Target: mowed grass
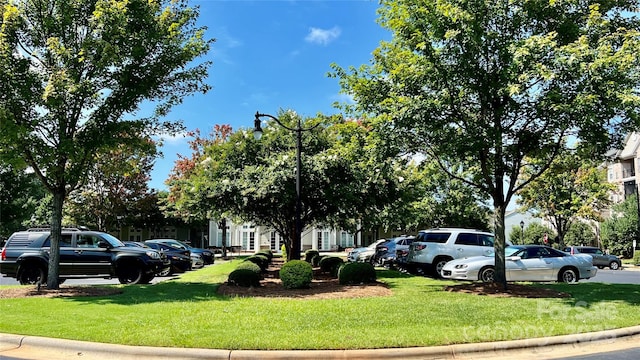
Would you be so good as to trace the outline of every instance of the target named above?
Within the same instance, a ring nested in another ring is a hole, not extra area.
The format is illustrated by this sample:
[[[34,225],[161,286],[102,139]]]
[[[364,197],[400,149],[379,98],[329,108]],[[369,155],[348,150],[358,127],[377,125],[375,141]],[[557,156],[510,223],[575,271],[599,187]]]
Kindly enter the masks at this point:
[[[240,261],[235,260],[184,274],[181,278],[152,285],[122,286],[123,294],[105,297],[0,299],[0,332],[7,333],[132,345],[226,349],[349,349],[427,346],[518,339],[596,331],[640,324],[640,285],[612,285],[595,283],[563,284],[535,284],[573,294],[571,298],[551,298],[537,299],[493,297],[443,291],[444,286],[455,282],[406,275],[393,271],[378,271],[378,278],[392,289],[394,296],[373,298],[318,300],[249,298],[236,298],[217,295],[216,290]]]

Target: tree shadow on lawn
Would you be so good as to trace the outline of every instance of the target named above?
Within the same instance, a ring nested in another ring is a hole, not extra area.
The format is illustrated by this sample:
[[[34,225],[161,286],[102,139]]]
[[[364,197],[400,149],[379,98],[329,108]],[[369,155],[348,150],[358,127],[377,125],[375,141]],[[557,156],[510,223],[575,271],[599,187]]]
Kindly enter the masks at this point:
[[[640,286],[636,284],[616,284],[589,282],[583,282],[575,284],[567,284],[557,283],[544,285],[556,290],[566,292],[573,296],[564,301],[574,304],[580,304],[592,306],[600,302],[621,301],[631,305],[640,305]],[[542,285],[533,285],[537,287]]]
[[[167,281],[151,285],[126,285],[121,288],[121,293],[103,297],[74,297],[68,299],[77,302],[82,302],[127,305],[146,303],[175,302],[182,302],[187,301],[192,302],[217,300],[222,301],[228,301],[230,298],[218,294],[217,291],[220,284],[204,283],[197,283],[177,282]]]

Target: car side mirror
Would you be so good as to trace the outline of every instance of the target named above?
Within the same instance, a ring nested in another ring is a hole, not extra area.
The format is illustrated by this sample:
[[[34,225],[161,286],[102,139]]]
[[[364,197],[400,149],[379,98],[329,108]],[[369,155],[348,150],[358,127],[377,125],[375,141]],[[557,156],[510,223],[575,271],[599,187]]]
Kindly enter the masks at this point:
[[[100,248],[109,249],[110,247],[108,243],[101,241],[98,244],[98,248]]]

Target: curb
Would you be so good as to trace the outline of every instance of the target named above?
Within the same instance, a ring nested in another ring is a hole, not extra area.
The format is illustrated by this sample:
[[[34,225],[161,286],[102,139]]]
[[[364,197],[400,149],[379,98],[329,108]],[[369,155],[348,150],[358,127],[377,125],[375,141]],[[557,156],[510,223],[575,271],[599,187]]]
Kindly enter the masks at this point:
[[[497,358],[501,357],[522,359],[527,357],[540,359],[547,355],[551,358],[562,353],[567,354],[589,351],[604,351],[606,345],[622,348],[638,347],[640,336],[640,325],[626,328],[560,336],[484,343],[446,345],[429,347],[348,350],[281,350],[273,351],[188,348],[169,348],[98,343],[31,336],[0,334],[0,357],[8,356],[20,359],[39,359],[46,358],[50,360],[80,358],[84,360],[103,359],[141,360],[152,359],[179,359],[183,360],[218,359],[241,360],[261,358],[277,360],[284,359],[434,359]]]

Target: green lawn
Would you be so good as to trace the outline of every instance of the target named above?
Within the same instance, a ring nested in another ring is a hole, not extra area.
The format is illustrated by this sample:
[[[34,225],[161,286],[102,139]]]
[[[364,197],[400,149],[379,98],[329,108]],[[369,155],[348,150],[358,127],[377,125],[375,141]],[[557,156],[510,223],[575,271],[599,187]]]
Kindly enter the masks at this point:
[[[216,295],[217,286],[239,262],[222,263],[182,275],[181,279],[143,286],[123,286],[124,294],[97,298],[42,298],[0,299],[0,332],[133,345],[230,349],[348,349],[426,346],[473,342],[517,339],[603,330],[640,324],[640,286],[590,283],[542,285],[572,294],[573,298],[553,299],[498,298],[442,291],[443,286],[454,282],[405,275],[392,271],[378,271],[379,280],[388,284],[395,294],[390,297],[360,299],[304,300],[233,298]]]

